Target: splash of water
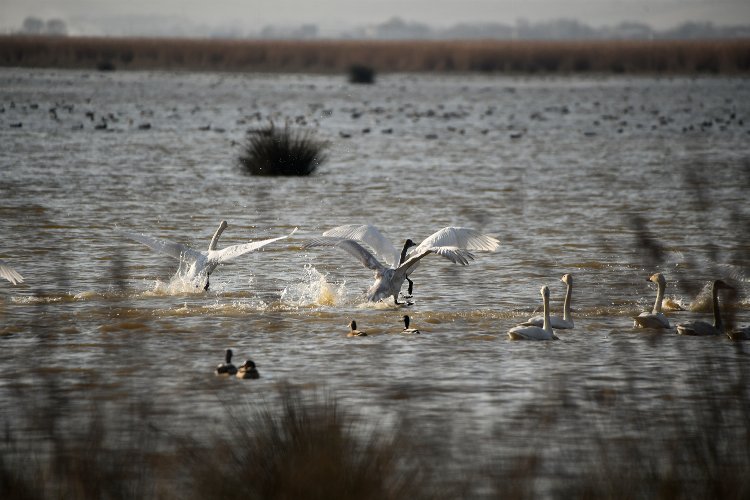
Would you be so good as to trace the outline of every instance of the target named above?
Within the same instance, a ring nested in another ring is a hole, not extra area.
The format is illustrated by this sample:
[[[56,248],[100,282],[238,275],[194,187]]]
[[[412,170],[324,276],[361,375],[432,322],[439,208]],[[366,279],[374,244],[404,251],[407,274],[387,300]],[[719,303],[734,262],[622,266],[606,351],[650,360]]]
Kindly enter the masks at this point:
[[[334,306],[343,302],[345,295],[345,282],[341,284],[337,287],[329,283],[324,275],[311,265],[307,264],[304,268],[304,277],[302,282],[288,286],[281,292],[281,302],[290,303],[300,307],[313,306],[317,305],[322,306]]]

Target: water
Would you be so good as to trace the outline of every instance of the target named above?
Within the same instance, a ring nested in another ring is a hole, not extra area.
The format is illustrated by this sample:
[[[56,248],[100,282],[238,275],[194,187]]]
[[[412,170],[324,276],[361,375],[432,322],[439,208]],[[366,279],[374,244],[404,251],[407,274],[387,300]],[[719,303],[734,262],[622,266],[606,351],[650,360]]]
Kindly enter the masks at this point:
[[[19,287],[0,282],[0,406],[6,419],[18,419],[17,395],[39,390],[40,381],[53,379],[58,393],[111,404],[135,394],[149,394],[175,425],[193,428],[217,417],[217,404],[266,398],[282,383],[334,393],[343,404],[379,418],[400,412],[464,445],[481,447],[500,430],[528,424],[530,404],[555,407],[559,399],[595,416],[608,413],[598,396],[612,394],[644,411],[662,412],[665,398],[692,397],[691,381],[707,352],[728,367],[744,354],[725,338],[693,339],[634,331],[631,317],[652,306],[656,289],[645,278],[659,270],[668,280],[667,296],[688,308],[706,283],[718,277],[732,278],[740,293],[733,320],[742,326],[750,323],[748,287],[750,154],[750,86],[745,78],[543,77],[383,75],[375,86],[353,86],[334,76],[91,72],[0,69],[0,257],[21,272],[27,281]],[[419,241],[445,225],[470,226],[499,238],[503,244],[495,254],[481,254],[466,268],[428,257],[413,275],[415,304],[407,309],[361,303],[372,276],[344,251],[302,248],[305,240],[339,224],[374,223],[399,247],[406,237]],[[245,131],[268,124],[303,123],[329,142],[328,161],[310,178],[258,178],[244,175],[235,164]],[[298,227],[296,235],[215,270],[209,293],[189,293],[168,288],[178,263],[120,235],[120,228],[205,248],[221,219],[230,223],[218,246],[283,235]],[[541,307],[540,286],[551,286],[553,312],[560,312],[565,289],[559,278],[568,271],[576,277],[573,304],[576,328],[553,343],[509,342],[506,331]],[[251,356],[263,377],[258,381],[217,380],[212,372],[227,346],[234,349],[237,363]],[[670,313],[671,323],[710,316],[704,299],[691,311]],[[394,336],[406,311],[422,336]],[[571,443],[585,430],[571,420],[554,428],[574,430],[556,439]],[[345,338],[351,318],[371,336]],[[645,240],[658,243],[657,252],[643,247]],[[106,131],[94,128],[105,117]]]

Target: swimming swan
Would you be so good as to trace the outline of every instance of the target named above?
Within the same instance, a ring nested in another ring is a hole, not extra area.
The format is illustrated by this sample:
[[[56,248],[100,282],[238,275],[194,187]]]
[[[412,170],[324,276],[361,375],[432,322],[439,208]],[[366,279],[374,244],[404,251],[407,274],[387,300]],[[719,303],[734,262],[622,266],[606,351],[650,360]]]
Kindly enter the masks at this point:
[[[657,296],[653,308],[651,312],[643,312],[638,316],[634,318],[633,328],[670,329],[670,323],[662,311],[662,304],[666,287],[666,280],[661,273],[654,273],[646,280],[657,284]]]
[[[12,284],[15,285],[24,281],[24,278],[14,269],[4,262],[5,261],[0,260],[0,276],[8,281]]]
[[[221,376],[225,376],[234,375],[237,373],[237,369],[231,362],[232,357],[233,353],[231,349],[226,349],[225,354],[225,363],[220,363],[215,370],[215,374]]]
[[[573,279],[571,274],[564,274],[561,279],[562,282],[566,283],[567,287],[563,310],[563,317],[555,316],[550,316],[550,324],[553,329],[574,329],[574,323],[571,312],[571,303],[573,283]],[[543,327],[544,320],[544,316],[535,316],[518,326],[534,326]]]
[[[556,337],[550,324],[549,305],[549,298],[550,294],[549,289],[546,285],[539,290],[543,298],[544,321],[542,327],[534,326],[526,326],[520,325],[510,329],[507,334],[511,340],[558,340],[558,337]]]
[[[346,251],[355,257],[367,268],[375,271],[375,283],[367,290],[367,301],[374,302],[393,296],[395,304],[401,305],[397,298],[406,276],[414,270],[420,260],[431,253],[438,255],[458,264],[466,265],[475,257],[469,250],[491,251],[499,247],[499,241],[469,228],[447,227],[438,231],[419,244],[406,260],[394,268],[384,266],[367,250],[354,240],[340,237],[325,236],[313,239],[304,245],[305,248],[318,247],[337,247]]]
[[[367,336],[367,333],[363,331],[359,331],[357,328],[356,320],[352,320],[349,324],[350,330],[347,335],[347,337]]]
[[[719,303],[718,298],[718,293],[720,289],[734,289],[722,280],[715,280],[712,285],[712,302],[714,321],[713,325],[704,321],[700,320],[677,324],[677,333],[683,335],[700,336],[724,334],[724,327],[721,318]]]
[[[227,221],[221,221],[206,251],[199,251],[182,244],[158,239],[142,234],[123,232],[124,235],[147,246],[153,250],[180,260],[180,269],[187,266],[184,278],[191,281],[205,276],[204,291],[209,289],[209,276],[217,266],[242,255],[259,249],[273,242],[290,237],[296,232],[297,227],[289,235],[230,246],[220,250],[215,250],[221,233],[228,227]]]
[[[409,327],[410,323],[410,319],[408,315],[404,315],[402,319],[403,319],[404,323],[404,329],[400,332],[403,334],[421,334],[421,333],[418,329],[412,328]]]
[[[734,341],[746,340],[750,340],[750,326],[744,327],[735,329],[730,332],[726,332],[729,338]]]
[[[251,360],[246,360],[239,368],[236,373],[236,377],[240,379],[259,379],[260,377],[259,373],[256,368],[255,363]]]
[[[394,269],[404,262],[408,249],[417,245],[410,239],[406,239],[400,254],[395,247],[375,226],[367,224],[363,225],[355,224],[349,224],[336,227],[324,232],[322,236],[331,237],[336,237],[358,241],[366,244],[373,249],[374,255],[384,261],[390,268]],[[411,297],[413,290],[413,282],[407,275],[405,280],[409,283],[407,299]]]

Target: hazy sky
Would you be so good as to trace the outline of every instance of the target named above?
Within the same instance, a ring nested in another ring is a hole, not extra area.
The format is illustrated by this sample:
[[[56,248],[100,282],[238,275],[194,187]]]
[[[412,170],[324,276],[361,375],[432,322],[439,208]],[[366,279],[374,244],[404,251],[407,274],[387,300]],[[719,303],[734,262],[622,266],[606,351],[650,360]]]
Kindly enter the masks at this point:
[[[656,28],[670,27],[686,21],[710,21],[720,25],[750,24],[750,0],[372,0],[368,1],[348,0],[0,0],[0,29],[6,31],[20,27],[24,18],[31,15],[45,19],[56,17],[68,21],[75,19],[97,19],[121,16],[154,16],[179,17],[200,24],[237,26],[247,29],[257,29],[268,24],[289,26],[305,23],[313,23],[329,30],[380,23],[396,15],[404,19],[443,27],[462,22],[496,22],[512,24],[522,18],[534,22],[562,18],[577,19],[593,26],[611,25],[624,21],[638,21],[645,22]]]

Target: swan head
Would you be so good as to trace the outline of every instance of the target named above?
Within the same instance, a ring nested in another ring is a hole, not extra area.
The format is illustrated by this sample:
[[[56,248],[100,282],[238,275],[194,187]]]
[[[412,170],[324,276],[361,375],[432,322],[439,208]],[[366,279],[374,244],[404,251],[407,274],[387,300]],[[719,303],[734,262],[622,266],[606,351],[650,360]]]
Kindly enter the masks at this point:
[[[573,279],[571,274],[567,273],[562,276],[561,281],[568,285],[572,285],[573,283]]]
[[[228,222],[227,224],[226,220],[222,220],[220,223],[220,229],[223,230],[227,228],[228,226]]]
[[[545,285],[541,287],[540,292],[543,298],[549,299],[550,295],[549,287],[546,285]]]
[[[355,320],[351,320],[348,326],[350,327],[352,331],[356,330],[357,329],[357,325]]]
[[[655,273],[653,274],[647,278],[647,282],[648,281],[664,286],[666,285],[666,280],[663,275],[662,273]]]

